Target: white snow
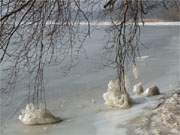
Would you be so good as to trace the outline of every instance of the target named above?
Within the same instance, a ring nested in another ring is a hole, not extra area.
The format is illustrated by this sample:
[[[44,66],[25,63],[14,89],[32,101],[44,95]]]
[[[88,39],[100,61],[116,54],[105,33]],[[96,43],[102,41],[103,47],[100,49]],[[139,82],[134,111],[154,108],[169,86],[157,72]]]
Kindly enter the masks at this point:
[[[151,110],[147,113],[144,114],[133,120],[132,120],[128,123],[131,128],[129,129],[133,130],[131,132],[137,135],[144,135],[144,133],[148,134],[157,135],[179,135],[180,131],[180,108],[180,96],[179,92],[178,92],[168,97],[165,97],[158,105],[155,109]]]

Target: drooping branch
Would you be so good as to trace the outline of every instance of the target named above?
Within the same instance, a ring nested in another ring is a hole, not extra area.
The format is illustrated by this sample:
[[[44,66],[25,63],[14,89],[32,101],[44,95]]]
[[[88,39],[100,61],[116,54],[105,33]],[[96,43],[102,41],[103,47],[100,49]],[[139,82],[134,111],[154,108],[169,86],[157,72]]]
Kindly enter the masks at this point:
[[[152,10],[159,6],[164,5],[163,8],[167,7],[172,4],[178,6],[176,7],[180,7],[177,0],[169,1],[168,0],[164,1],[159,1],[139,0],[110,0],[104,5],[105,11],[109,13],[106,15],[110,16],[110,18],[112,22],[112,27],[111,31],[113,40],[113,44],[110,48],[110,49],[114,48],[115,52],[115,58],[114,62],[117,70],[117,74],[119,81],[120,89],[121,93],[127,93],[125,82],[125,74],[127,71],[128,67],[131,63],[136,66],[136,58],[138,54],[139,56],[139,48],[141,44],[140,41],[141,28],[140,23],[144,24],[144,19],[147,14]]]
[[[90,33],[90,29],[89,20],[85,13],[83,8],[81,8],[81,0],[52,0],[54,1],[45,0],[41,1],[37,0],[27,0],[29,1],[15,0],[7,1],[1,0],[0,5],[1,14],[0,19],[0,63],[3,64],[10,63],[9,66],[5,66],[4,71],[8,72],[6,83],[4,82],[2,87],[4,93],[10,93],[14,87],[17,80],[18,75],[25,72],[31,76],[31,86],[29,93],[29,102],[33,102],[35,104],[39,104],[39,102],[45,103],[44,72],[44,66],[54,61],[57,63],[61,63],[66,60],[67,61],[71,58],[71,67],[75,63],[74,59],[74,55],[78,56],[82,46],[82,43],[77,44],[77,41],[82,42]],[[79,25],[81,21],[86,21],[88,24],[87,30],[83,33],[80,32],[80,25]],[[10,87],[10,83],[12,87]]]
[[[137,41],[139,40],[140,28],[139,22],[143,22],[143,18],[145,14],[144,4],[142,3],[145,1],[139,0],[126,0],[122,1],[116,1],[115,5],[113,7],[115,8],[110,10],[110,14],[116,15],[110,18],[113,24],[112,29],[113,36],[114,48],[116,53],[115,56],[115,60],[117,72],[120,88],[121,93],[127,94],[125,93],[127,93],[125,85],[125,75],[127,68],[127,63],[129,62],[133,62],[131,63],[135,64],[135,57],[138,55],[139,45]]]

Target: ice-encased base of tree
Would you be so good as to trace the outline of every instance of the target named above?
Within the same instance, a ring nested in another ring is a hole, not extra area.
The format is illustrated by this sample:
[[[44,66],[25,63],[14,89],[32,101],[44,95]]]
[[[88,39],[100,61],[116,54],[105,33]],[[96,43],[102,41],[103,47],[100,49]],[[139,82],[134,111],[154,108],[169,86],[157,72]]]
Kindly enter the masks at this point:
[[[143,86],[141,82],[137,83],[139,84],[134,85],[133,89],[133,93],[135,93],[137,95],[143,95],[144,91],[144,90]]]
[[[18,118],[23,124],[28,125],[36,125],[47,124],[51,124],[56,123],[61,121],[62,120],[58,117],[55,117],[51,112],[44,107],[44,105],[40,104],[38,107],[34,105],[31,103],[26,105],[25,109],[22,110],[20,116],[19,114],[19,118]]]
[[[113,107],[117,107],[123,109],[129,108],[132,104],[132,101],[128,93],[121,93],[119,89],[119,81],[117,80],[111,80],[110,82],[109,80],[107,92],[103,94],[103,97],[105,101],[105,105],[107,105]]]

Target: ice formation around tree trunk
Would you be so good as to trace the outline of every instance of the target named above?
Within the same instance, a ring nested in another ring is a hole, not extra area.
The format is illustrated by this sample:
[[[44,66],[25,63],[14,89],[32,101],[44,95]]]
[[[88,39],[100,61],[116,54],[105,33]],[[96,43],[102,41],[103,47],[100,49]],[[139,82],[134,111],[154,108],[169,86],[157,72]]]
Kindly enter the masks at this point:
[[[128,108],[132,105],[132,101],[128,93],[121,93],[120,90],[119,85],[119,81],[117,80],[111,80],[110,82],[109,80],[107,92],[103,94],[103,97],[105,101],[105,104],[112,107],[116,107],[121,108],[123,109]]]
[[[138,84],[134,85],[133,90],[133,92],[137,95],[142,95],[144,93],[144,89],[142,83],[140,81]]]
[[[21,111],[21,114],[20,114],[18,119],[24,124],[27,125],[33,125],[46,124],[50,124],[59,122],[62,120],[59,118],[54,116],[50,111],[46,109],[44,105],[40,104],[38,107],[34,105],[31,103],[29,104],[27,104],[25,109]]]

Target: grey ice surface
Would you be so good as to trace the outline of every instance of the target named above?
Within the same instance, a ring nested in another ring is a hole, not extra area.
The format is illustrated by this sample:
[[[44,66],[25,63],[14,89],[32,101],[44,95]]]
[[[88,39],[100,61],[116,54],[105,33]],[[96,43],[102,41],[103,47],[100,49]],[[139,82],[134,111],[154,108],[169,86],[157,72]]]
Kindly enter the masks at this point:
[[[129,110],[106,110],[102,96],[102,94],[106,91],[107,85],[109,80],[116,79],[115,69],[103,66],[104,61],[102,48],[106,43],[108,37],[103,30],[104,27],[100,27],[99,30],[94,30],[89,39],[87,39],[84,45],[86,50],[86,57],[84,56],[80,57],[80,63],[75,67],[71,71],[68,75],[64,76],[59,66],[57,65],[48,66],[45,71],[46,91],[46,97],[50,111],[65,120],[60,123],[55,125],[33,126],[29,127],[21,124],[17,119],[20,109],[24,107],[23,101],[26,94],[25,86],[20,84],[16,88],[17,92],[12,99],[11,103],[9,105],[1,107],[1,113],[3,114],[1,118],[1,133],[5,135],[121,135],[126,134],[127,129],[120,126],[129,119],[143,113],[143,107],[149,104],[153,104],[150,98],[137,98],[138,103]],[[142,51],[141,56],[149,56],[148,58],[137,63],[139,72],[139,80],[135,80],[130,71],[128,77],[130,84],[129,91],[132,95],[132,86],[140,81],[141,81],[145,88],[154,85],[159,86],[161,92],[163,92],[180,87],[180,26],[145,26],[142,30],[142,34],[141,38],[144,45],[141,49]],[[6,99],[1,97],[1,102]],[[9,114],[5,112],[12,112]],[[8,117],[8,120],[5,118]]]

